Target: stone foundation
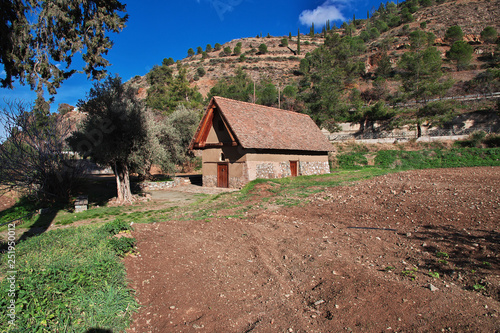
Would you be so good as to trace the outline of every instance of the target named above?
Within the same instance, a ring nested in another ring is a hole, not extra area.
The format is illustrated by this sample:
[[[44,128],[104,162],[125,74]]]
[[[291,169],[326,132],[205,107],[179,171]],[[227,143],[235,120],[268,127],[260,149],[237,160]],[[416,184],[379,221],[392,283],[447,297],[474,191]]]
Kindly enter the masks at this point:
[[[325,162],[299,162],[299,174],[302,175],[312,175],[325,174],[330,172],[330,167],[328,161],[323,161]]]
[[[213,175],[203,175],[203,186],[208,187],[217,187],[217,176]]]

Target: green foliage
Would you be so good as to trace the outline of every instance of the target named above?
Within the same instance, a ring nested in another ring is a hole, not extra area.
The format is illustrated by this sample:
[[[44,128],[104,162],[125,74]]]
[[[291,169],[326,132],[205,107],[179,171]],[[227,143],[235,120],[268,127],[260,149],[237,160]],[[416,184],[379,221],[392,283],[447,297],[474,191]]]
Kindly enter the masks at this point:
[[[203,77],[206,73],[205,69],[202,67],[198,67],[197,70],[197,74],[201,77]]]
[[[16,246],[16,261],[23,264],[17,265],[16,288],[16,326],[18,332],[86,332],[91,326],[114,331],[125,331],[131,320],[131,315],[138,307],[132,293],[128,288],[124,268],[117,255],[109,246],[108,235],[95,226],[87,226],[76,228],[58,229],[30,238]],[[6,310],[9,301],[8,292],[8,281],[4,278],[0,285],[0,306]],[[1,311],[0,316],[0,331],[14,331],[8,326],[7,311]],[[1,264],[5,269],[8,256],[2,256]]]
[[[175,62],[172,57],[168,58],[164,58],[162,62],[162,65],[165,66],[169,66],[175,64]]]
[[[453,43],[457,41],[462,40],[463,36],[463,32],[460,26],[456,25],[448,28],[445,33],[445,39],[451,43]]]
[[[300,55],[300,29],[298,29],[297,40],[297,55]]]
[[[436,257],[439,258],[449,258],[449,254],[445,252],[439,251],[436,252]]]
[[[288,46],[288,39],[286,38],[282,38],[281,41],[281,46],[286,47]]]
[[[392,71],[392,64],[390,60],[390,58],[387,53],[384,52],[381,57],[378,63],[378,66],[375,72],[378,77],[386,78],[389,77]]]
[[[427,49],[404,53],[397,66],[404,71],[401,76],[402,80],[402,89],[409,97],[418,101],[426,101],[430,98],[437,95],[442,94],[451,87],[451,82],[447,81],[443,82],[438,80],[442,75],[441,65],[442,63],[440,52],[434,47],[428,47]]]
[[[118,234],[123,231],[129,231],[133,230],[129,222],[124,221],[117,218],[113,221],[105,224],[101,227],[101,231],[110,235],[114,235]]]
[[[427,27],[427,21],[424,21],[420,23],[420,28],[422,29],[426,29]]]
[[[310,70],[310,63],[306,56],[305,58],[301,59],[299,64],[299,68],[302,74],[308,74]]]
[[[489,43],[495,43],[498,37],[498,34],[495,28],[490,26],[486,26],[481,32],[481,38],[484,42]]]
[[[362,54],[365,50],[366,46],[360,37],[352,37],[346,36],[342,37],[338,34],[328,35],[323,45],[317,48],[306,58],[309,63],[309,70],[304,80],[304,85],[299,85],[299,90],[300,98],[304,100],[306,104],[306,111],[317,123],[321,123],[326,120],[333,118],[346,117],[348,113],[346,104],[341,102],[341,97],[346,87],[354,82],[357,77],[364,72],[364,63],[361,61],[356,61],[356,56]],[[306,82],[312,82],[312,85]]]
[[[400,18],[401,16],[401,20],[403,23],[412,22],[414,21],[414,18],[412,14],[410,9],[406,8],[403,8],[401,11]]]
[[[74,107],[66,103],[63,103],[59,104],[57,112],[61,115],[64,115],[68,113],[69,112],[73,111]]]
[[[0,80],[2,86],[12,88],[14,80],[19,80],[20,85],[29,84],[32,90],[36,90],[41,95],[44,85],[52,95],[63,81],[79,71],[71,67],[73,57],[80,52],[83,56],[83,72],[90,78],[96,80],[104,78],[106,72],[104,68],[110,65],[104,57],[111,48],[113,44],[108,35],[109,32],[120,32],[125,26],[129,15],[123,15],[126,6],[116,0],[107,0],[101,1],[91,0],[85,3],[61,0],[56,3],[48,1],[2,1],[2,23],[0,30],[2,45],[0,49],[0,62],[5,73]]]
[[[260,43],[258,50],[259,48],[259,53],[262,54],[266,54],[268,52],[267,45],[263,43],[261,45]]]
[[[195,54],[194,50],[191,48],[189,48],[187,52],[189,58],[190,57],[195,55]]]
[[[382,33],[388,31],[389,28],[386,22],[380,19],[375,21],[375,25],[379,32]]]
[[[269,106],[273,106],[277,104],[278,98],[278,93],[276,88],[272,82],[268,80],[262,80],[256,89],[257,91],[257,104]]]
[[[212,52],[213,49],[212,48],[211,44],[207,44],[205,51],[208,53]]]
[[[17,201],[15,205],[7,209],[0,211],[0,225],[11,221],[28,215],[36,212],[40,207],[39,202],[31,200],[27,197],[23,197]],[[33,216],[29,216],[22,220],[27,221],[34,219]]]
[[[161,66],[154,66],[152,70],[146,76],[151,86],[148,90],[148,94],[146,98],[146,105],[155,110],[164,114],[169,114],[173,112],[178,105],[183,105],[189,108],[196,108],[201,106],[202,97],[196,87],[191,87],[187,78],[187,71],[185,67],[179,67],[178,74],[174,77],[172,68],[163,65]]]
[[[496,166],[500,165],[500,148],[494,148],[484,149],[476,148],[454,148],[449,150],[433,149],[435,150],[408,151],[390,150],[377,152],[375,159],[375,166],[385,168],[403,170],[416,169],[439,168],[464,167],[481,166]]]
[[[473,287],[474,290],[477,291],[481,291],[485,289],[485,286],[480,284],[474,284]]]
[[[118,200],[130,200],[132,196],[128,182],[130,164],[129,159],[135,152],[142,151],[147,145],[146,139],[148,134],[148,129],[143,104],[136,99],[136,91],[129,86],[122,85],[120,77],[109,77],[102,83],[96,82],[85,100],[79,101],[78,105],[81,110],[89,114],[79,130],[74,132],[68,140],[69,144],[74,151],[84,156],[92,158],[96,163],[113,166],[115,176],[119,177],[122,182],[117,182]]]
[[[454,42],[450,49],[446,54],[447,58],[451,59],[457,63],[457,69],[465,69],[472,59],[472,55],[474,50],[472,46],[464,41],[460,40],[455,42]]]
[[[250,102],[250,97],[253,93],[253,83],[249,76],[245,73],[241,67],[238,67],[235,72],[235,76],[220,80],[213,86],[207,96],[208,99],[210,99],[214,96],[219,96],[246,102]]]
[[[487,147],[491,148],[500,147],[500,134],[489,134],[483,141],[483,142]]]
[[[218,43],[215,43],[214,48],[215,51],[218,51],[222,49],[222,45]]]
[[[483,131],[477,131],[471,134],[470,134],[468,139],[456,141],[455,144],[462,147],[481,147],[483,142],[484,141],[486,137],[486,133]]]
[[[440,127],[445,123],[449,122],[459,114],[457,110],[456,105],[453,101],[436,101],[428,103],[417,111],[417,117],[418,119],[427,121],[429,126],[434,127],[432,126]]]
[[[122,257],[123,256],[133,250],[136,241],[134,238],[124,237],[113,237],[108,240],[108,244],[111,248],[117,255]]]
[[[356,152],[351,152],[343,154],[337,155],[337,163],[339,167],[339,168],[348,170],[351,169],[358,169],[368,164],[368,161],[364,153]]]
[[[198,56],[200,54],[202,54],[203,50],[201,46],[198,46],[197,48],[197,52]]]
[[[241,53],[241,47],[242,46],[238,45],[234,48],[234,54],[236,55],[240,55]]]
[[[393,110],[385,106],[385,103],[382,101],[378,101],[377,103],[365,111],[364,114],[365,119],[370,120],[368,121],[386,120],[392,118],[395,114]]]
[[[426,48],[426,47],[430,47],[434,44],[435,36],[431,31],[427,33],[421,30],[416,30],[412,32],[409,34],[411,49],[414,50],[422,50]]]
[[[230,56],[232,53],[232,51],[230,47],[228,46],[224,48],[220,55],[223,56]]]
[[[431,271],[427,274],[430,276],[434,278],[439,279],[440,275],[438,272],[433,272]]]

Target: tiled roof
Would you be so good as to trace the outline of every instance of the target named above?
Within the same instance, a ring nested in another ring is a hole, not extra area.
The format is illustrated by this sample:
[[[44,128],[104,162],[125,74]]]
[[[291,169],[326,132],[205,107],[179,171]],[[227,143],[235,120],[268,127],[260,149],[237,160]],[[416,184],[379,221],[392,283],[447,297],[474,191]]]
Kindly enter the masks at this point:
[[[332,151],[333,149],[331,144],[310,117],[304,114],[229,99],[220,97],[214,97],[209,105],[215,104],[225,119],[236,138],[243,148],[258,149],[294,150],[309,151]]]

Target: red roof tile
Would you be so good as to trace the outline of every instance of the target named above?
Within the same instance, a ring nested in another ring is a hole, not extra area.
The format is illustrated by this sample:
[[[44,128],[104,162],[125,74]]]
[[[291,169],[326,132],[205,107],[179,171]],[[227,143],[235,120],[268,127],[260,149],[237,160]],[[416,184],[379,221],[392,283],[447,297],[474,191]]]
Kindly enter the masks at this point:
[[[295,150],[308,151],[332,151],[333,147],[311,118],[308,115],[229,99],[220,97],[213,97],[207,110],[207,113],[214,104],[225,119],[228,125],[238,141],[243,148],[257,149]]]

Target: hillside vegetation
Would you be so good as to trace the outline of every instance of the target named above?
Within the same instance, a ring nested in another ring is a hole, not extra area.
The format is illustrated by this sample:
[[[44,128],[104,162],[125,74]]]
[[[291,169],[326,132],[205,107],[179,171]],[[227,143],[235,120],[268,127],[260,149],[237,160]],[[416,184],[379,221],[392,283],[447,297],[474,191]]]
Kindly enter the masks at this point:
[[[392,127],[429,122],[439,126],[460,113],[484,109],[495,110],[495,102],[465,107],[449,102],[433,102],[435,98],[473,94],[486,94],[500,91],[500,72],[498,68],[500,53],[498,38],[500,10],[499,1],[445,1],[414,0],[395,4],[390,2],[367,14],[370,19],[352,19],[338,27],[327,21],[321,32],[313,29],[306,34],[294,32],[284,36],[257,36],[188,50],[188,57],[175,63],[172,58],[166,58],[143,77],[138,76],[129,82],[139,88],[139,96],[146,99],[147,105],[161,113],[169,113],[180,103],[201,110],[211,96],[216,95],[307,113],[319,124],[334,132],[338,122],[351,121],[366,123],[376,120],[385,120]],[[412,108],[387,108],[416,100],[420,102]]]

